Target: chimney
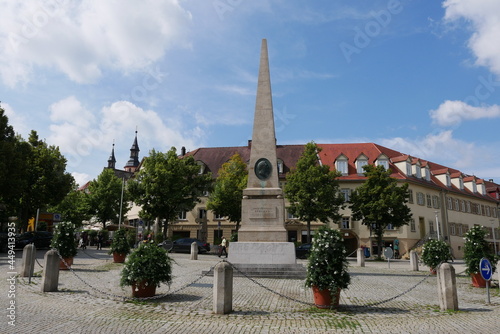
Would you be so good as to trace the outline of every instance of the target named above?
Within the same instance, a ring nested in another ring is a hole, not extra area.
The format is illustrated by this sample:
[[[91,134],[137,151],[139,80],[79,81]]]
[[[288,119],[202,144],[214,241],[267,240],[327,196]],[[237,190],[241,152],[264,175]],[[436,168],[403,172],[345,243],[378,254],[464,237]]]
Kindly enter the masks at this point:
[[[250,140],[252,139],[248,140],[248,148],[251,148],[252,140]]]
[[[186,148],[183,146],[182,145],[181,152],[181,156],[184,156],[186,153]]]

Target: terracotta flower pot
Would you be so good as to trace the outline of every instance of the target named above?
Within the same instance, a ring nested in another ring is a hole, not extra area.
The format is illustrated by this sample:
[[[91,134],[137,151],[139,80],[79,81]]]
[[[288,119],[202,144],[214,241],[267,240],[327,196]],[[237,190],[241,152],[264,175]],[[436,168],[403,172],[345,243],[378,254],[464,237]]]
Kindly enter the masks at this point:
[[[483,278],[480,273],[474,273],[476,274],[471,274],[472,284],[474,287],[485,288],[486,286],[486,282]]]
[[[432,275],[436,275],[437,273],[437,269],[435,268],[430,268],[430,272]]]
[[[314,286],[312,288],[313,292],[314,302],[316,306],[317,307],[322,309],[331,308],[336,308],[339,306],[341,289],[339,288],[336,293],[332,294],[330,290],[329,289],[321,290],[318,287]]]
[[[69,270],[68,266],[71,267],[73,263],[73,257],[68,257],[70,258],[63,258],[66,263],[66,265],[63,261],[63,260],[60,261],[59,268],[61,270]]]
[[[115,252],[113,252],[113,259],[114,263],[124,263],[124,262],[126,258],[126,254],[119,253]]]
[[[152,297],[155,295],[156,291],[156,284],[152,284],[146,281],[143,281],[138,283],[132,284],[132,296],[136,298],[143,298]]]

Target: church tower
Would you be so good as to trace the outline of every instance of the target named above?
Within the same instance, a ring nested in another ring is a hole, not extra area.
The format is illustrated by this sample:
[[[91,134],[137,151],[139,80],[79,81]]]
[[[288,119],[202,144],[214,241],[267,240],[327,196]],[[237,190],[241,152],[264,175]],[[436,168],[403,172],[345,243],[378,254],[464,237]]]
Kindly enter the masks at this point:
[[[135,172],[137,168],[139,165],[139,152],[140,150],[137,141],[137,129],[135,132],[135,138],[132,146],[130,150],[130,158],[124,168],[126,172],[131,172],[131,173]]]
[[[116,160],[114,150],[114,146],[115,144],[113,143],[112,151],[110,156],[108,160],[108,164],[107,168],[114,169],[115,169],[116,164]]]

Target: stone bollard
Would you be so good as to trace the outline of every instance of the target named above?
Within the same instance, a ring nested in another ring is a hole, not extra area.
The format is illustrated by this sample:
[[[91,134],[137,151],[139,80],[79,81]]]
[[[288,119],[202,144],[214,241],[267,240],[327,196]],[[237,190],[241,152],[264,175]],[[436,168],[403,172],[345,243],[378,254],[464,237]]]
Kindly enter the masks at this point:
[[[193,242],[191,245],[191,254],[190,259],[193,260],[197,260],[198,258],[198,246],[196,242]]]
[[[45,263],[43,271],[41,289],[42,292],[54,292],[58,290],[59,269],[60,259],[57,250],[52,249],[47,252],[44,257]]]
[[[213,312],[216,314],[229,314],[232,310],[233,279],[233,270],[232,266],[228,263],[224,261],[216,265],[214,269],[213,299]]]
[[[410,264],[413,272],[414,271],[419,271],[418,259],[418,255],[416,251],[412,250],[411,252],[410,250]]]
[[[365,262],[364,249],[362,248],[358,248],[357,251],[357,264],[359,267],[363,267],[365,266]]]
[[[441,311],[452,310],[458,310],[458,301],[456,281],[455,270],[451,264],[447,263],[442,263],[437,270],[437,278],[438,282],[437,286],[438,290],[438,295],[440,306]]]
[[[34,267],[36,251],[34,244],[29,244],[24,247],[23,251],[22,260],[22,270],[21,277],[32,277],[34,272]]]

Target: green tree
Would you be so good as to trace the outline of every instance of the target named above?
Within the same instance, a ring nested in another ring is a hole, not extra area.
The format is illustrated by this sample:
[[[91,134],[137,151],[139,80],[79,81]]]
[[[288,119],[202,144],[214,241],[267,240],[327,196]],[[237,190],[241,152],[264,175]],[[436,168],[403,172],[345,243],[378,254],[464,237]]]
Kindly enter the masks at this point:
[[[231,157],[229,161],[223,164],[218,172],[218,176],[215,182],[214,188],[208,199],[207,205],[207,209],[211,210],[222,216],[227,216],[230,221],[236,222],[236,230],[238,230],[241,220],[241,211],[243,191],[247,186],[248,174],[247,166],[238,153],[236,153]]]
[[[27,225],[27,220],[35,215],[37,209],[45,209],[49,206],[55,206],[62,200],[71,189],[74,180],[73,176],[65,171],[66,167],[66,159],[60,152],[58,147],[48,145],[43,141],[39,139],[36,131],[32,130],[30,134],[28,142],[29,146],[29,156],[26,158],[27,162],[27,177],[25,181],[22,195],[20,199],[20,215],[23,226]]]
[[[117,223],[120,215],[120,207],[122,204],[122,218],[129,211],[128,202],[128,196],[127,192],[123,191],[123,203],[122,201],[123,180],[116,176],[113,170],[114,169],[106,168],[101,173],[96,180],[91,181],[88,188],[87,201],[90,212],[96,219],[99,222],[103,223],[103,230],[106,226],[106,222],[110,221]]]
[[[362,224],[370,227],[376,237],[378,248],[378,258],[381,259],[381,248],[384,231],[390,223],[392,227],[397,228],[408,224],[412,216],[409,208],[406,204],[409,196],[407,182],[399,187],[397,179],[391,177],[391,170],[386,170],[384,166],[367,165],[363,167],[365,171],[366,181],[354,191],[351,196],[351,205],[352,215],[354,220],[362,220]]]
[[[66,222],[70,222],[78,228],[82,226],[84,221],[88,221],[91,217],[89,204],[87,198],[87,194],[80,190],[78,190],[78,185],[74,182],[70,191],[59,204],[49,209],[50,212],[56,212],[61,214],[64,221]]]
[[[167,236],[168,223],[176,219],[181,211],[189,211],[193,209],[203,192],[208,191],[212,181],[211,174],[199,174],[200,168],[192,156],[186,156],[179,159],[174,146],[166,153],[158,152],[151,150],[149,156],[144,159],[142,167],[133,180],[129,181],[128,185],[128,189],[134,202],[141,207],[140,216],[147,219],[159,218],[164,240]]]
[[[29,144],[24,141],[18,136],[15,135],[14,128],[8,124],[8,118],[5,114],[4,109],[0,107],[0,199],[0,221],[7,221],[7,216],[16,216],[20,214],[20,200],[24,191],[27,187],[28,175],[27,167],[31,149]]]
[[[326,224],[331,220],[336,221],[340,218],[339,209],[343,207],[344,199],[339,191],[338,177],[340,173],[330,170],[329,166],[320,164],[318,160],[318,154],[321,150],[313,141],[305,145],[304,151],[298,161],[296,167],[289,172],[286,179],[285,189],[285,195],[290,204],[289,211],[295,216],[307,223],[307,240],[311,243],[311,222],[318,220]]]

